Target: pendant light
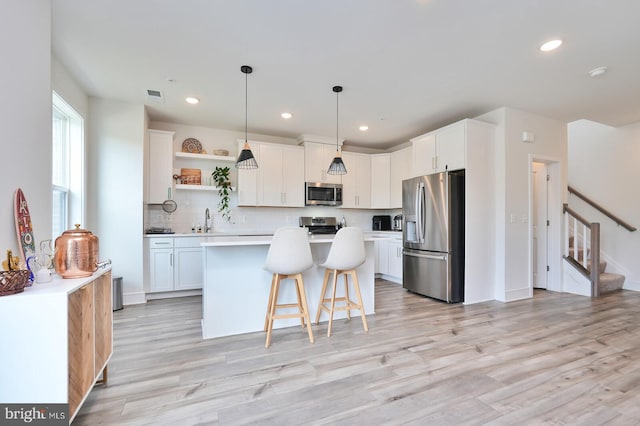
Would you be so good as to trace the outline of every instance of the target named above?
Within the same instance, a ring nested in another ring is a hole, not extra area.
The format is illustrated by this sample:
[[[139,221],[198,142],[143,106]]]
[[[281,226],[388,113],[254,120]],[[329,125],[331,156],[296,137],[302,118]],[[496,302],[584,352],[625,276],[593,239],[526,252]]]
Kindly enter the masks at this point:
[[[331,163],[327,172],[328,174],[335,175],[341,175],[348,174],[344,163],[341,157],[341,153],[339,149],[338,128],[338,118],[339,114],[338,103],[338,94],[343,90],[342,86],[334,86],[332,90],[336,93],[336,154]]]
[[[256,160],[252,152],[248,143],[247,132],[247,102],[248,94],[247,86],[248,74],[252,73],[252,67],[247,65],[241,66],[241,70],[245,75],[245,141],[242,149],[238,157],[236,162],[235,167],[239,169],[257,169],[258,165]]]

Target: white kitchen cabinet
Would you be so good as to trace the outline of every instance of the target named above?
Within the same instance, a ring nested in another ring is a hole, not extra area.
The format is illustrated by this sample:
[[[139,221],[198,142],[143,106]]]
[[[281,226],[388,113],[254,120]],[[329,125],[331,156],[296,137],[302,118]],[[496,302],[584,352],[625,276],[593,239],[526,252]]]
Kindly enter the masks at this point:
[[[300,147],[274,144],[261,143],[256,145],[260,152],[261,163],[258,172],[257,205],[262,206],[291,207],[304,207],[304,149]]]
[[[250,141],[250,146],[258,164],[258,169],[246,170],[238,169],[238,206],[245,206],[304,207],[304,148],[296,146]],[[245,141],[239,141],[240,145]]]
[[[344,152],[342,156],[348,174],[342,175],[343,193],[343,201],[342,208],[371,208],[371,161],[369,155]]]
[[[238,206],[256,206],[258,203],[258,172],[262,166],[258,144],[253,141],[249,141],[252,152],[258,164],[258,169],[238,169],[237,187],[238,201]],[[238,152],[241,152],[244,140],[238,140]]]
[[[304,142],[304,158],[305,180],[309,182],[338,183],[342,183],[341,175],[331,175],[326,173],[336,153],[336,145],[312,142]]]
[[[390,208],[402,208],[402,180],[412,177],[412,157],[413,151],[411,146],[407,147],[391,153],[390,164],[391,173],[390,174]]]
[[[202,249],[200,244],[203,240],[197,237],[174,238],[174,291],[185,290],[202,289],[203,285],[203,268]]]
[[[148,129],[147,134],[147,158],[146,195],[146,203],[155,204],[161,203],[168,199],[169,195],[169,191],[172,186],[173,180],[173,142],[174,132]]]
[[[431,133],[411,140],[413,145],[413,154],[412,158],[413,162],[413,169],[412,176],[421,176],[431,174],[435,172],[435,165],[437,157],[436,139],[435,134]]]
[[[402,282],[403,270],[403,257],[402,252],[403,248],[402,239],[393,239],[389,240],[388,249],[388,275],[398,280],[395,282]]]
[[[466,165],[466,152],[467,130],[468,120],[464,120],[443,128],[436,132],[437,153],[436,172],[441,172],[447,170],[455,170],[464,169]]]
[[[202,251],[200,244],[203,240],[198,237],[184,237],[180,238],[164,237],[153,237],[148,239],[148,253],[149,293],[154,293],[201,289],[203,285],[203,274]]]
[[[371,158],[371,208],[390,208],[390,194],[391,170],[390,166],[391,158],[391,154],[375,154],[370,156]]]
[[[466,131],[467,119],[415,138],[411,139],[413,146],[413,176],[419,176],[442,172],[448,170],[456,170],[465,168],[466,160],[465,156],[466,152]]]
[[[375,273],[386,275],[388,275],[389,267],[389,240],[385,239],[380,239],[375,241],[376,254]]]
[[[173,238],[149,238],[149,292],[165,292],[174,290],[174,259]]]

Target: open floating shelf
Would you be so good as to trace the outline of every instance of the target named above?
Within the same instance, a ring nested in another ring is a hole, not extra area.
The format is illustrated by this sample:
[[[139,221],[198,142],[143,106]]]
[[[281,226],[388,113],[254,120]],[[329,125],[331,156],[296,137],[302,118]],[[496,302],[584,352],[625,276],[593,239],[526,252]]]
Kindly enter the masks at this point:
[[[185,190],[208,191],[216,191],[220,188],[219,187],[210,185],[204,185],[182,184],[176,184],[175,187],[176,190]],[[228,188],[232,191],[235,191],[235,187]]]
[[[175,157],[178,158],[199,159],[206,160],[210,160],[230,162],[235,162],[237,158],[230,156],[224,156],[205,154],[190,153],[182,152],[175,152]]]

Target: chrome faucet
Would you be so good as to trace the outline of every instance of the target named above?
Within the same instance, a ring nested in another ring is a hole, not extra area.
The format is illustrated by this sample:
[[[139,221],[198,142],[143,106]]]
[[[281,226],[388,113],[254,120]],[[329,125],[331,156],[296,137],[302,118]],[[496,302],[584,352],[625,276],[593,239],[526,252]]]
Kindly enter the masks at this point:
[[[211,223],[211,217],[209,208],[206,208],[205,213],[205,220],[204,229],[205,233],[207,233],[211,232],[212,228]]]

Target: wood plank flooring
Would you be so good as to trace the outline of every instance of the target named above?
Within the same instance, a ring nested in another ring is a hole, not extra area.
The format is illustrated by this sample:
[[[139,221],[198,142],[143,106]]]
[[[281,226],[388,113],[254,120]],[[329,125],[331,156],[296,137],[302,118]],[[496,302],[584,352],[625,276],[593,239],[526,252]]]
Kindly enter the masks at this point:
[[[114,354],[109,365],[109,385],[94,387],[73,425],[238,425],[242,424],[279,425],[436,425],[611,424],[640,425],[640,292],[618,291],[596,299],[536,290],[534,299],[508,303],[490,302],[467,306],[449,305],[406,292],[398,285],[378,279],[376,286],[376,314],[368,316],[370,332],[365,334],[359,317],[334,322],[331,339],[326,337],[326,323],[313,327],[316,343],[310,345],[305,329],[298,327],[274,330],[271,348],[264,349],[265,332],[208,340],[200,339],[201,297],[160,300],[114,312]]]

